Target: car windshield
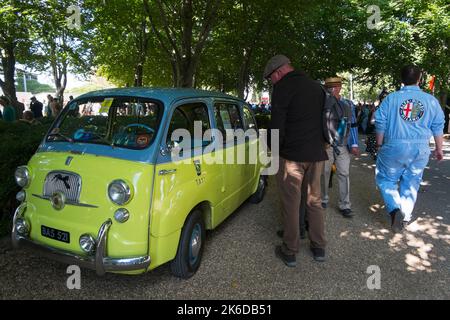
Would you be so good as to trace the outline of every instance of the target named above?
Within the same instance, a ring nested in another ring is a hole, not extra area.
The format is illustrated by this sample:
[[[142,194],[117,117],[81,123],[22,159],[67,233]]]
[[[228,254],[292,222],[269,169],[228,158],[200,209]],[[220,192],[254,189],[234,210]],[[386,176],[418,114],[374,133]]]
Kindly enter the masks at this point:
[[[133,149],[145,149],[151,145],[156,135],[159,124],[162,108],[161,103],[146,99],[130,97],[97,97],[93,99],[75,101],[71,103],[64,109],[63,114],[55,124],[50,132],[47,136],[47,141],[52,142],[81,142],[86,143],[110,145],[114,147],[119,147]]]

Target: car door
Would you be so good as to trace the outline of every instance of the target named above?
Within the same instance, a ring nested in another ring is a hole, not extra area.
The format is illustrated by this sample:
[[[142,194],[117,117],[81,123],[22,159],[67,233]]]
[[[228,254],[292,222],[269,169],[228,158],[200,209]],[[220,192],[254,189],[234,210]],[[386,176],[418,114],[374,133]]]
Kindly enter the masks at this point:
[[[247,180],[245,160],[245,144],[241,141],[237,141],[234,135],[238,129],[244,131],[244,126],[238,103],[226,101],[216,101],[214,104],[214,116],[217,128],[222,133],[223,139],[223,157],[224,161],[223,170],[223,175],[225,190],[224,194],[226,198],[224,205],[225,210],[229,213],[233,212],[245,200],[245,196],[241,192],[246,186],[248,182]],[[239,152],[242,152],[244,156],[244,162],[239,161]]]
[[[242,110],[244,121],[244,127],[246,131],[245,141],[246,157],[246,165],[245,173],[246,179],[249,183],[249,187],[253,187],[255,179],[259,179],[259,172],[257,172],[259,158],[258,139],[258,130],[256,121],[249,107],[245,104],[242,105]],[[254,190],[248,190],[251,192]]]
[[[177,103],[171,110],[161,144],[161,150],[158,156],[155,173],[154,200],[151,231],[154,236],[164,236],[181,229],[188,214],[200,203],[206,201],[213,206],[220,202],[223,183],[221,166],[204,160],[203,151],[213,141],[202,133],[211,128],[211,118],[207,100],[196,99],[194,100],[187,100]],[[178,132],[190,133],[188,137],[179,137]],[[201,127],[195,128],[195,122],[200,123]]]

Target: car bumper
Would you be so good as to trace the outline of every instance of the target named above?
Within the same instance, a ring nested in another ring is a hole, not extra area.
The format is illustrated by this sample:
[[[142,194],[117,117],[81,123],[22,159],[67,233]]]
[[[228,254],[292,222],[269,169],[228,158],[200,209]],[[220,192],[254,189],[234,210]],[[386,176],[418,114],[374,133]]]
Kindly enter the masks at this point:
[[[20,206],[16,211],[13,219],[12,244],[14,248],[25,247],[29,247],[40,254],[49,258],[66,264],[75,265],[88,269],[95,270],[98,275],[103,275],[107,272],[122,272],[143,270],[147,270],[150,265],[151,260],[149,256],[130,257],[118,258],[111,258],[106,256],[106,247],[108,234],[112,221],[109,219],[103,223],[99,230],[96,242],[96,249],[94,255],[80,255],[64,250],[58,249],[42,244],[36,242],[25,236],[18,233],[16,229],[16,221],[21,215]]]

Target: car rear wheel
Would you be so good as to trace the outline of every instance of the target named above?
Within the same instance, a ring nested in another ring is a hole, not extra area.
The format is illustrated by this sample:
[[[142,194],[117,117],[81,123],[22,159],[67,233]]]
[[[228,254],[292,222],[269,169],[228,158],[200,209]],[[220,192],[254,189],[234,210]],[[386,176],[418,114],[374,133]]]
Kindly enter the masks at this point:
[[[260,175],[258,183],[258,187],[254,194],[250,196],[249,201],[250,203],[257,204],[261,202],[264,199],[266,187],[267,185],[267,177],[262,175]]]
[[[200,265],[204,247],[205,235],[205,229],[201,211],[199,210],[194,210],[189,216],[184,225],[181,235],[176,257],[171,263],[171,272],[177,277],[185,279],[192,277],[198,269]]]

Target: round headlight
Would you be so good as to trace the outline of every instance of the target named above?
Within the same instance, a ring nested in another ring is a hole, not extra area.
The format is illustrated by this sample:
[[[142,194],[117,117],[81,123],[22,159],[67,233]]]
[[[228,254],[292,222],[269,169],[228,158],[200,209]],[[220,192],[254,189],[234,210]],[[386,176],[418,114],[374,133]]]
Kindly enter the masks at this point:
[[[30,230],[30,229],[29,225],[25,219],[21,218],[17,218],[15,224],[16,229],[18,234],[25,236],[29,234]]]
[[[124,223],[127,221],[128,221],[130,215],[128,210],[123,208],[121,208],[116,211],[114,215],[115,220],[120,223]]]
[[[26,194],[24,190],[19,191],[16,195],[16,200],[20,202],[21,202],[25,201],[26,197]]]
[[[15,172],[15,179],[17,184],[21,187],[26,187],[29,185],[30,179],[30,175],[29,170],[24,166],[20,166],[22,167],[18,167]]]
[[[121,205],[123,205],[129,202],[131,198],[131,190],[130,188],[125,181],[121,180],[115,180],[109,185],[108,189],[108,193],[110,200],[116,204]]]
[[[84,234],[80,236],[79,243],[81,248],[85,253],[92,254],[95,250],[95,244],[96,246],[95,240],[91,235],[87,234]]]

